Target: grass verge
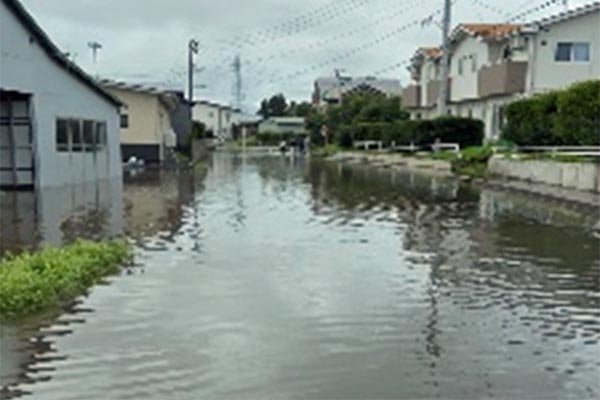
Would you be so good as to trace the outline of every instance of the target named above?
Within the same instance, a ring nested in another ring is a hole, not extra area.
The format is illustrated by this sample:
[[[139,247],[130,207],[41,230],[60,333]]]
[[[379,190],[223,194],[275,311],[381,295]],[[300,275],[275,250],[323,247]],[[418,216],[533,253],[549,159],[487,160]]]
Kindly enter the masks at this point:
[[[320,147],[313,147],[311,150],[311,155],[317,157],[330,157],[343,150],[340,147],[334,144],[324,146]]]
[[[117,273],[121,265],[131,258],[129,246],[123,241],[92,242],[86,241],[79,241],[61,248],[47,248],[35,253],[26,253],[15,256],[8,256],[0,261],[0,319],[11,320],[22,318],[46,311],[52,308],[61,306],[73,300],[78,296],[86,293],[89,288],[106,276]]]

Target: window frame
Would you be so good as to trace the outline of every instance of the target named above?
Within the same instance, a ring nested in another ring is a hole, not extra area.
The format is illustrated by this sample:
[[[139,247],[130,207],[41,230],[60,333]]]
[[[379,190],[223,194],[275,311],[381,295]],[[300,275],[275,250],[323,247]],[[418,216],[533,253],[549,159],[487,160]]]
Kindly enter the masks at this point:
[[[554,51],[554,62],[562,64],[571,63],[589,63],[591,60],[591,47],[590,42],[578,41],[564,41],[562,42],[557,42]],[[587,57],[586,59],[576,59],[576,48],[580,47],[580,49],[584,48],[586,52],[585,53]],[[558,53],[561,48],[568,47],[568,59],[563,58],[559,59],[559,55],[564,56],[567,54],[563,53]]]

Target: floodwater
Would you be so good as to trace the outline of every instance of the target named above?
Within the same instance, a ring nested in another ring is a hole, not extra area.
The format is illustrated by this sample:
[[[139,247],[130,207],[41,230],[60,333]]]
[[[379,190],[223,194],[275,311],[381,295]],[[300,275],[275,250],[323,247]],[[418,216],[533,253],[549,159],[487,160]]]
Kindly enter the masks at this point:
[[[14,251],[82,236],[103,237],[126,233],[136,241],[136,267],[95,288],[72,309],[59,316],[0,327],[0,398],[68,399],[471,399],[494,398],[529,399],[591,399],[600,397],[600,241],[587,229],[599,219],[598,211],[520,194],[464,185],[455,180],[406,171],[379,171],[363,166],[347,166],[273,156],[216,154],[204,173],[143,172],[118,184],[31,196],[23,193],[1,195],[1,251]]]

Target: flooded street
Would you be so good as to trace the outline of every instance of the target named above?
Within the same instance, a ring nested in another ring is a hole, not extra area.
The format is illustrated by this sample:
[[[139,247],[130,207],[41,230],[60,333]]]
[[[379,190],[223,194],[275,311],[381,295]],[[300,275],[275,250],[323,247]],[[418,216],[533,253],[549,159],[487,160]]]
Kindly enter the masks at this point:
[[[17,397],[52,400],[109,399],[399,399],[428,398],[457,399],[505,398],[524,399],[593,399],[600,395],[600,242],[587,229],[599,219],[598,211],[524,195],[464,185],[455,180],[406,171],[379,171],[365,166],[348,166],[281,157],[217,153],[206,170],[191,174],[150,171],[127,177],[123,185],[44,193],[39,199],[27,193],[2,193],[1,251],[16,251],[46,243],[57,244],[78,236],[109,237],[125,232],[136,241],[136,267],[92,290],[90,296],[60,317],[0,327],[0,398]]]

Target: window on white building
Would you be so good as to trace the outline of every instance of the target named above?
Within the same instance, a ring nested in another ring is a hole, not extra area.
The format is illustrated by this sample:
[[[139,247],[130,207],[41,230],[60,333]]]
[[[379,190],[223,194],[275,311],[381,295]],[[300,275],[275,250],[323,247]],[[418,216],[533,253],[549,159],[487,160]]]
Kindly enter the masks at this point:
[[[81,126],[81,121],[74,119],[69,121],[69,127],[71,138],[71,152],[83,152],[83,144]]]
[[[464,69],[464,59],[462,58],[461,57],[458,61],[458,75],[463,75]]]
[[[104,149],[107,143],[107,135],[106,122],[97,122],[96,124],[95,141],[95,149],[96,151],[100,151]]]
[[[558,42],[555,53],[555,61],[560,62],[585,62],[590,61],[590,47],[589,43],[583,42]]]
[[[83,122],[83,143],[84,151],[89,152],[93,152],[95,148],[94,142],[95,130],[95,122],[93,121],[87,120]]]
[[[60,152],[69,152],[69,142],[68,125],[68,121],[64,119],[56,119],[56,150]]]
[[[472,56],[471,54],[471,71],[476,73],[478,66],[477,54],[473,54]]]

